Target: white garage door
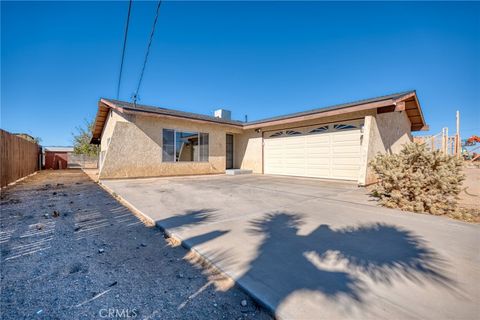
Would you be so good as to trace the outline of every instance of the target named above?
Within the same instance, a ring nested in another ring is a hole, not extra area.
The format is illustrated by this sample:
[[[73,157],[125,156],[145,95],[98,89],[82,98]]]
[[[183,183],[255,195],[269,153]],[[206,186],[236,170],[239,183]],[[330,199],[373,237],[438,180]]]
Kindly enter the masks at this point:
[[[265,174],[272,174],[313,177],[339,179],[358,180],[360,165],[361,131],[362,122],[353,122],[322,125],[314,127],[295,129],[281,130],[273,132],[266,132],[264,142],[264,168]]]

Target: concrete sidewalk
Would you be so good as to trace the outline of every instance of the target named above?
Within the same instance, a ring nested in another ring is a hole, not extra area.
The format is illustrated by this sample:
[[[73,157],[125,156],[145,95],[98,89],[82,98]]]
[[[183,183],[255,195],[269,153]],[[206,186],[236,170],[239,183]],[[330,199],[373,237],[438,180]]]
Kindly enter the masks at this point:
[[[337,319],[342,318],[443,319],[447,318],[476,319],[479,313],[480,291],[477,286],[480,280],[480,227],[440,217],[414,214],[376,207],[360,189],[350,183],[255,175],[240,176],[213,176],[101,181],[102,183],[174,236],[182,240],[184,245],[196,251],[226,273],[254,297],[282,319]]]

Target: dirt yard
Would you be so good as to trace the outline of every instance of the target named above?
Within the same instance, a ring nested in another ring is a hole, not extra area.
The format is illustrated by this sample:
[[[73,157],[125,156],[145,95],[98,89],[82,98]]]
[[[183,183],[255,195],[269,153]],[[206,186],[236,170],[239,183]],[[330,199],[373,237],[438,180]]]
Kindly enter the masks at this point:
[[[0,233],[1,255],[1,319],[37,318],[42,319],[62,319],[127,318],[150,319],[270,319],[269,315],[256,305],[247,295],[237,288],[231,288],[232,283],[211,269],[206,272],[188,252],[165,237],[158,229],[147,227],[129,211],[80,171],[43,171],[3,191],[1,195],[1,218]]]
[[[463,189],[460,195],[459,203],[462,207],[471,208],[478,208],[480,200],[480,168],[472,167],[464,167],[463,171],[465,175],[465,179],[463,182]]]
[[[465,175],[465,180],[463,181],[462,190],[459,195],[459,199],[458,204],[459,208],[458,212],[451,215],[452,218],[454,218],[470,222],[480,223],[480,211],[479,207],[480,199],[480,168],[472,166],[466,166],[463,168],[463,172]]]

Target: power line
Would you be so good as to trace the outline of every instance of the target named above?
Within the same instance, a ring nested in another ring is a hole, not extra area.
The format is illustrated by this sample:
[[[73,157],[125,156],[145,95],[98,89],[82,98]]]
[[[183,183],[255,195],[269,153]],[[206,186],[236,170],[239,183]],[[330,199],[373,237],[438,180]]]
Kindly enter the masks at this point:
[[[120,88],[122,75],[123,69],[124,60],[126,48],[127,38],[128,33],[131,10],[133,0],[130,0],[129,3],[128,11],[125,29],[124,36],[124,37],[121,60],[120,69],[117,87],[117,92],[116,97],[118,100],[119,96]]]
[[[138,98],[138,96],[139,90],[142,82],[144,73],[148,58],[150,50],[155,31],[156,25],[158,19],[159,11],[162,1],[160,0],[158,3],[156,10],[156,13],[152,28],[149,41],[148,43],[144,61],[136,91],[135,92],[133,97],[133,101],[135,105]]]

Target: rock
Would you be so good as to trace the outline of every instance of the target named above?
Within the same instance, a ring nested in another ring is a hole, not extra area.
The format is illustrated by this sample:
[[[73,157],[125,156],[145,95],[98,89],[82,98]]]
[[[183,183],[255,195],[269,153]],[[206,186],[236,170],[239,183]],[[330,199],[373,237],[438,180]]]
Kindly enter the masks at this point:
[[[57,193],[58,192],[53,192],[52,195],[56,195]]]
[[[242,307],[246,307],[247,306],[247,302],[245,299],[241,301],[241,305]]]
[[[48,214],[44,214],[44,218],[47,219],[49,218],[49,215]]]
[[[141,247],[146,247],[147,245],[145,243],[141,243]]]
[[[59,217],[60,215],[59,211],[55,210],[54,209],[52,216],[55,217]]]
[[[64,184],[62,183],[57,183],[57,186],[64,186]]]
[[[103,248],[99,248],[101,249],[98,249],[98,253],[104,253],[105,250]]]
[[[183,273],[179,273],[177,276],[177,278],[184,278],[184,277]]]
[[[219,305],[216,303],[214,303],[213,306],[216,307]]]

